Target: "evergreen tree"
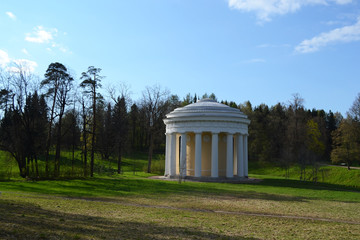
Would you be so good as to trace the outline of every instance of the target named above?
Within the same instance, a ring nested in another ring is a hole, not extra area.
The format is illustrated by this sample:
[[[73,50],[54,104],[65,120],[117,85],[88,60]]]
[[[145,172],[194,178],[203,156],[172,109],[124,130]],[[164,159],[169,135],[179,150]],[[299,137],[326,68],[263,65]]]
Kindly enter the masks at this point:
[[[68,72],[66,67],[60,63],[56,62],[50,64],[45,74],[45,79],[41,82],[41,86],[47,89],[46,95],[51,99],[50,117],[49,122],[47,139],[45,160],[46,164],[46,175],[48,175],[49,167],[49,155],[51,144],[53,124],[54,124],[55,117],[58,117],[56,139],[56,146],[54,175],[58,177],[60,170],[60,162],[61,140],[62,119],[65,112],[65,108],[68,103],[69,105],[69,93],[71,89],[73,80],[71,76]]]
[[[126,102],[125,98],[123,96],[120,98],[118,98],[116,103],[114,107],[113,116],[113,130],[115,137],[114,135],[116,154],[117,152],[117,162],[118,164],[117,171],[119,175],[121,173],[122,161],[122,156],[124,152],[128,137],[129,127],[128,120],[128,116]]]
[[[130,137],[131,148],[132,150],[133,151],[139,147],[139,137],[140,139],[139,132],[139,111],[138,106],[134,103],[131,107],[130,113],[129,113]]]
[[[96,112],[97,100],[102,96],[97,92],[97,88],[101,87],[100,81],[104,77],[99,75],[101,69],[90,66],[87,71],[82,73],[80,87],[84,88],[84,93],[89,96],[92,101],[92,128],[91,135],[92,133],[91,144],[91,149],[90,170],[90,176],[93,177],[94,167],[95,142],[96,128]]]

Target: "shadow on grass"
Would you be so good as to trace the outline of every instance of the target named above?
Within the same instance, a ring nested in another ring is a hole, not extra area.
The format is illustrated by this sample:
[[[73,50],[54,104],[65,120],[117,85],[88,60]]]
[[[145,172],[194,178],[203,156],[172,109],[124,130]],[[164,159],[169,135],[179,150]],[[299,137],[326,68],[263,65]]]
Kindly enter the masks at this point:
[[[247,238],[240,236],[233,236],[231,237],[217,233],[202,231],[193,227],[166,226],[155,223],[148,223],[132,221],[127,221],[123,219],[115,218],[92,217],[87,215],[64,213],[57,211],[45,210],[33,204],[26,203],[21,203],[0,199],[0,235],[0,239],[163,239],[165,238],[174,239],[255,239],[253,238]]]
[[[176,182],[156,180],[127,178],[91,178],[93,179],[75,180],[62,180],[50,181],[28,182],[6,182],[0,183],[0,189],[7,191],[24,192],[46,194],[78,198],[88,198],[125,197],[134,197],[138,196],[146,198],[160,198],[168,196],[195,196],[206,198],[216,198],[221,199],[230,197],[236,199],[255,199],[281,201],[293,201],[298,202],[307,201],[307,197],[292,196],[274,193],[268,193],[261,190],[255,190],[254,185],[248,184],[236,184],[209,183],[187,182],[180,184]]]
[[[359,192],[360,194],[360,188],[341,185],[328,183],[316,183],[307,181],[303,181],[290,179],[289,179],[267,178],[262,181],[258,183],[255,184],[258,185],[264,186],[283,187],[287,187],[300,189],[317,190],[327,190],[345,192]]]

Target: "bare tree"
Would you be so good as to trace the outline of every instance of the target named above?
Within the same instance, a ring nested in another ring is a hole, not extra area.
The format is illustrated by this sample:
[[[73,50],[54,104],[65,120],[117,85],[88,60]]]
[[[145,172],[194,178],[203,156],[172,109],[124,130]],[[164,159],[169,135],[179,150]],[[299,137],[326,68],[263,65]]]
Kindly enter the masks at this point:
[[[360,122],[360,94],[359,92],[351,107],[348,112],[348,116],[352,119],[357,122]]]
[[[304,100],[298,93],[293,94],[293,98],[289,105],[288,110],[288,116],[287,133],[288,141],[290,148],[291,155],[293,160],[297,161],[300,165],[301,170],[300,173],[300,180],[305,180],[306,169],[305,144],[306,126],[304,104],[303,106]]]
[[[148,123],[149,145],[148,158],[148,167],[147,172],[150,173],[151,171],[151,164],[153,152],[155,136],[157,134],[162,130],[163,124],[162,120],[165,116],[169,109],[168,107],[169,103],[168,98],[169,100],[169,91],[165,89],[164,91],[159,85],[155,85],[151,87],[147,86],[143,92],[142,101],[142,107],[146,110],[146,114]]]
[[[5,107],[4,116],[1,121],[0,132],[0,148],[10,153],[18,163],[19,171],[21,176],[25,177],[29,176],[29,164],[34,155],[35,148],[33,135],[36,115],[33,113],[38,110],[39,105],[38,96],[32,97],[28,90],[32,83],[33,76],[28,65],[24,62],[19,61],[13,63],[13,66],[9,68],[7,73],[2,75],[2,88],[0,94],[1,105]]]

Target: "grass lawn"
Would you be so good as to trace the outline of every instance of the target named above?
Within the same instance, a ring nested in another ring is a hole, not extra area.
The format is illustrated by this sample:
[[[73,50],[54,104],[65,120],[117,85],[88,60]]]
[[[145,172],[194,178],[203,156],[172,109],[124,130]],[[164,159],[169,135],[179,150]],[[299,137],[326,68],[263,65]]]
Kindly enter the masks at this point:
[[[108,177],[98,176],[92,179],[29,182],[19,181],[0,182],[0,213],[0,239],[360,239],[360,188],[345,189],[335,185],[306,183],[267,176],[256,176],[264,179],[258,184],[232,184],[210,183],[164,181],[147,179],[145,174],[134,175],[128,171],[124,175]]]
[[[355,187],[360,188],[360,170],[358,169],[347,170],[347,167],[333,166],[320,166],[317,176],[319,182]],[[261,164],[257,163],[251,163],[249,169],[252,174],[264,175],[268,175],[281,177],[285,177],[285,169],[266,163]],[[300,179],[300,166],[292,166],[289,170],[289,179]],[[313,172],[310,166],[306,168],[306,179],[311,182]]]
[[[241,184],[185,182],[154,180],[146,178],[152,175],[142,172],[147,163],[145,155],[124,157],[123,172],[121,175],[113,174],[117,162],[105,162],[97,161],[95,178],[82,179],[67,179],[35,181],[26,181],[16,177],[16,164],[11,165],[11,160],[0,161],[4,180],[11,176],[10,180],[0,182],[0,239],[360,239],[360,170],[348,170],[342,168],[326,167],[320,183],[304,182],[298,181],[298,170],[294,167],[290,169],[290,179],[284,179],[282,169],[270,166],[262,167],[250,165],[250,177],[261,178],[262,182]],[[163,171],[163,157],[157,156],[154,161],[155,168]],[[68,163],[64,168],[71,170]]]

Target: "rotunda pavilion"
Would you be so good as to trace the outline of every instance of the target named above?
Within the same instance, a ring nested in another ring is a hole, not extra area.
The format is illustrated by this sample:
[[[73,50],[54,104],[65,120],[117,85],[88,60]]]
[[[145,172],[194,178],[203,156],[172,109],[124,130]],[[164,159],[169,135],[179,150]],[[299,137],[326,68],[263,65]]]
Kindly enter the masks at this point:
[[[248,126],[250,122],[246,115],[239,110],[217,102],[210,99],[203,99],[187,106],[178,108],[166,115],[165,121],[166,129],[165,177],[173,178],[177,177],[194,178],[243,178],[248,176]]]

